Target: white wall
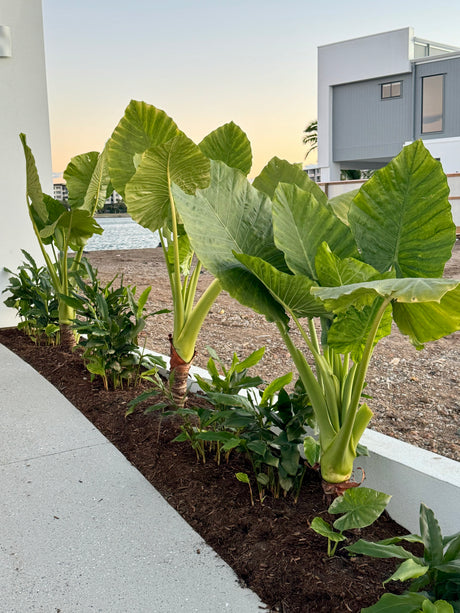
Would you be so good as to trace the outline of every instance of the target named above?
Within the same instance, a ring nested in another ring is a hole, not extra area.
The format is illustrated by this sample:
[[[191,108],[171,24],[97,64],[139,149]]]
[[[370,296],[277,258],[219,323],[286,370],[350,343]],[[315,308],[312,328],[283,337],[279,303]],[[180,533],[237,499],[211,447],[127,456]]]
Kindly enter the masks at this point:
[[[52,179],[49,122],[43,35],[42,0],[0,0],[0,25],[9,26],[11,35],[11,57],[0,57],[0,132],[1,136],[0,153],[0,210],[2,222],[0,226],[0,326],[14,326],[17,322],[14,311],[2,304],[7,295],[1,293],[8,283],[8,275],[2,270],[5,266],[14,271],[22,261],[21,247],[40,260],[40,254],[28,215],[25,199],[25,166],[23,150],[19,138],[19,133],[24,132],[35,157],[44,191],[52,194]]]
[[[388,75],[405,73],[411,71],[410,59],[413,55],[413,31],[410,27],[406,28],[322,46],[318,48],[318,164],[322,169],[321,178],[325,181],[333,181],[341,179],[339,165],[332,162],[332,86],[344,83],[348,83]]]
[[[460,174],[448,174],[447,179],[450,191],[449,200],[451,205],[453,221],[456,226],[460,228]],[[318,184],[322,190],[326,193],[329,199],[359,188],[366,181],[362,180],[357,180],[353,181],[346,181],[322,182]]]

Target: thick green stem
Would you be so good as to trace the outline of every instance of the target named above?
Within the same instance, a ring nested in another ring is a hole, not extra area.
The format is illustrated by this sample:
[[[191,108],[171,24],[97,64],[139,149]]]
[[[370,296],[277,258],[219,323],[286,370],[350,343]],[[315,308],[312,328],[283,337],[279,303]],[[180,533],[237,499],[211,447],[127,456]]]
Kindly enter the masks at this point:
[[[184,300],[183,302],[180,266],[180,257],[178,240],[177,219],[175,204],[171,190],[171,180],[169,174],[169,166],[168,169],[168,187],[172,225],[173,243],[174,267],[173,271],[175,292],[174,301],[174,336],[183,328],[185,317]]]
[[[328,446],[335,436],[336,432],[330,420],[329,414],[323,391],[321,386],[318,382],[310,366],[303,355],[295,346],[289,334],[282,323],[277,322],[277,326],[285,344],[291,356],[306,390],[313,408],[320,433],[320,443],[322,447]]]
[[[198,261],[196,266],[190,277],[188,284],[186,288],[184,299],[185,307],[185,321],[187,321],[190,317],[193,309],[193,305],[195,297],[198,282],[202,266],[200,261]]]
[[[222,290],[222,286],[218,280],[214,279],[199,299],[192,311],[190,316],[184,324],[178,336],[174,341],[174,346],[177,352],[184,361],[189,362],[193,357],[195,350],[196,341],[204,321],[211,307]]]

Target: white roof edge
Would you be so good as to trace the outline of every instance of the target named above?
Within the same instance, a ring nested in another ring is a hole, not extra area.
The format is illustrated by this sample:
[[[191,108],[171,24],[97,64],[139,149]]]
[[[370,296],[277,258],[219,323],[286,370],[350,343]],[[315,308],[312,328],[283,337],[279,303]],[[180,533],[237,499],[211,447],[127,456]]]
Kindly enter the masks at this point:
[[[411,26],[407,26],[407,27],[375,33],[370,35],[365,35],[357,37],[334,42],[335,43],[330,43],[318,46],[318,50],[325,47],[331,47],[336,45],[340,45],[346,43],[369,38],[376,37],[396,32],[400,32],[404,31],[413,32],[413,28]],[[441,43],[435,43],[432,41],[428,41],[432,43],[441,45]],[[417,40],[422,40],[421,38]]]

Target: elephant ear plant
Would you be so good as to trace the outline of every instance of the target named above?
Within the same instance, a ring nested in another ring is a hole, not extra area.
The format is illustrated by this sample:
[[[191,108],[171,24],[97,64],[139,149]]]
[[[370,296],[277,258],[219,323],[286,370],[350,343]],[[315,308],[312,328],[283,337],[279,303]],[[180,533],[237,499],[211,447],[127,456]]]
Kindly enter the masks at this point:
[[[441,278],[455,240],[455,230],[449,205],[447,181],[441,167],[419,141],[407,147],[386,167],[376,172],[352,199],[348,196],[331,203],[299,168],[277,159],[271,161],[251,186],[242,174],[217,162],[211,162],[211,185],[191,195],[173,185],[172,192],[192,245],[206,268],[212,272],[231,295],[275,323],[289,351],[312,404],[319,434],[317,444],[321,472],[327,493],[338,494],[353,484],[350,480],[359,441],[372,416],[372,411],[362,397],[366,374],[375,345],[383,336],[390,334],[393,320],[418,348],[460,328],[460,281]],[[290,332],[292,325],[299,330],[310,355],[308,362],[303,350],[295,345]],[[320,340],[313,319],[318,317],[322,325]]]
[[[27,144],[25,135],[21,133],[20,138],[23,145],[26,161],[27,189],[27,203],[29,214],[49,275],[58,303],[60,345],[70,349],[75,343],[75,337],[71,327],[75,314],[74,308],[65,300],[70,297],[72,284],[72,273],[78,269],[87,240],[95,233],[102,234],[102,229],[93,218],[97,209],[103,206],[106,198],[109,184],[106,161],[106,153],[92,152],[73,157],[64,174],[69,192],[69,204],[65,204],[43,193],[32,152]],[[76,252],[70,263],[69,249]]]
[[[210,158],[218,159],[247,173],[251,167],[252,159],[251,147],[245,134],[233,123],[227,124],[208,135],[198,146],[191,141],[165,112],[143,102],[131,101],[108,143],[108,158],[111,179],[115,188],[123,197],[129,213],[135,221],[154,232],[158,230],[168,272],[172,296],[174,322],[173,331],[170,336],[171,370],[170,383],[174,402],[179,405],[183,404],[190,365],[195,353],[196,339],[207,314],[222,288],[219,280],[215,279],[204,292],[195,305],[195,297],[202,264],[196,258],[183,225],[176,209],[172,188],[173,183],[177,184],[183,192],[192,195],[199,189],[208,188],[210,181]]]

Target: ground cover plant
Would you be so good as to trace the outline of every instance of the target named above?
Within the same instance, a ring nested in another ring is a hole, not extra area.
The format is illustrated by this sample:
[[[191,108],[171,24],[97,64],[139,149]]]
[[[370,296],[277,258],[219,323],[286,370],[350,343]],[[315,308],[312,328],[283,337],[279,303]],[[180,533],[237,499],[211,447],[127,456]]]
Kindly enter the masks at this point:
[[[392,610],[411,613],[427,600],[434,605],[438,602],[438,609],[432,609],[427,602],[423,611],[438,610],[449,610],[441,607],[442,602],[450,603],[451,611],[460,612],[460,532],[443,538],[439,525],[432,510],[422,503],[420,509],[420,535],[413,534],[392,538],[377,542],[371,542],[361,539],[346,548],[351,554],[361,554],[383,558],[392,557],[403,560],[397,569],[384,583],[391,581],[411,581],[408,592],[402,595],[384,594],[379,602],[366,610],[373,613]],[[402,542],[423,544],[423,556],[418,556],[399,545]]]
[[[203,263],[233,297],[275,322],[302,380],[313,408],[319,433],[318,439],[319,459],[326,491],[339,492],[348,486],[360,438],[373,414],[362,396],[367,371],[376,342],[390,333],[393,320],[417,347],[460,329],[460,291],[458,281],[440,278],[455,241],[455,230],[447,197],[448,186],[440,164],[433,159],[420,141],[408,147],[385,168],[375,173],[353,198],[348,195],[331,203],[298,167],[276,159],[271,161],[251,186],[241,174],[219,162],[211,162],[212,181],[209,187],[189,196],[173,185],[173,193],[191,242]],[[294,345],[289,331],[291,325],[298,328],[313,360],[316,374],[301,349]],[[312,322],[315,317],[321,318],[322,336],[318,338]],[[205,222],[209,228],[205,236],[200,230]]]
[[[164,310],[152,313],[145,313],[145,304],[152,288],[146,288],[136,299],[136,288],[123,285],[123,279],[115,278],[105,285],[100,284],[97,273],[86,260],[82,265],[85,271],[85,278],[76,273],[74,277],[76,289],[72,292],[72,296],[63,298],[75,310],[76,316],[72,323],[72,327],[78,334],[79,346],[83,348],[82,357],[91,376],[101,376],[106,389],[110,386],[115,389],[124,385],[135,385],[144,372],[159,367],[165,368],[166,364],[163,359],[145,351],[139,344],[139,335],[144,328],[148,317],[161,314]]]
[[[8,286],[4,289],[2,293],[8,292],[8,296],[4,302],[6,306],[16,309],[19,318],[18,329],[23,330],[35,343],[46,342],[52,344],[56,343],[56,335],[59,330],[59,323],[58,302],[46,266],[38,266],[33,257],[26,250],[21,250],[25,260],[18,268],[18,272],[14,272],[6,268],[3,269],[11,275]]]

